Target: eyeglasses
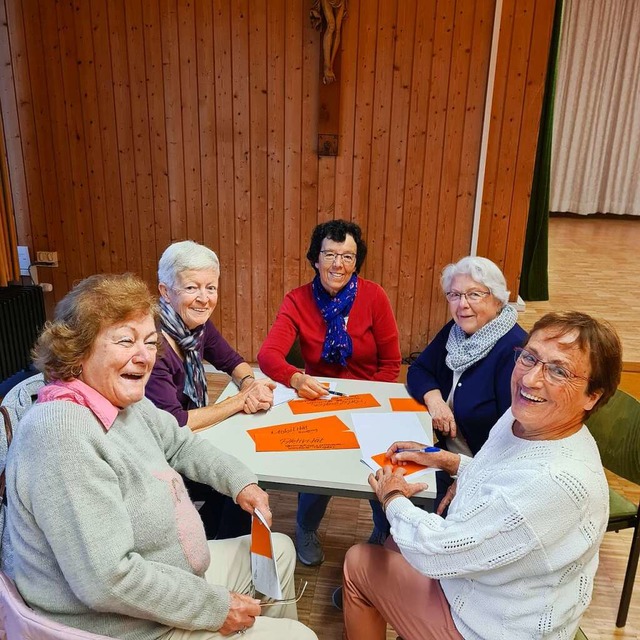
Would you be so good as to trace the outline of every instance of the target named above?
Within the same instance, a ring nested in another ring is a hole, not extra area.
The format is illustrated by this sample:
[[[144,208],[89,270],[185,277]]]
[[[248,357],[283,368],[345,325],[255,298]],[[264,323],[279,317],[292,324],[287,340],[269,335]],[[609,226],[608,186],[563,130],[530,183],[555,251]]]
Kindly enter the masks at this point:
[[[516,365],[518,365],[525,369],[530,370],[534,369],[539,362],[542,366],[543,374],[546,381],[552,384],[564,384],[576,378],[589,382],[589,378],[577,375],[561,365],[550,363],[543,361],[525,349],[516,346],[514,352]]]
[[[475,290],[464,292],[450,291],[445,293],[446,298],[450,302],[459,302],[463,296],[465,297],[468,303],[471,304],[478,303],[487,296],[491,295],[491,292]]]
[[[331,251],[320,250],[319,254],[322,254],[322,261],[326,264],[330,264],[334,263],[339,256],[342,260],[342,261],[345,266],[349,266],[354,265],[356,261],[357,255],[352,253],[338,253]]]
[[[182,288],[174,287],[170,287],[171,290],[190,298],[197,298],[199,295],[204,298],[213,298],[217,296],[217,287],[212,285],[207,286],[203,288],[192,285]]]
[[[302,597],[306,589],[308,582],[306,581],[302,582],[302,579],[299,584],[298,593],[292,598],[280,600],[272,600],[260,603],[260,607],[265,608],[265,607],[281,605],[287,605],[297,603]]]

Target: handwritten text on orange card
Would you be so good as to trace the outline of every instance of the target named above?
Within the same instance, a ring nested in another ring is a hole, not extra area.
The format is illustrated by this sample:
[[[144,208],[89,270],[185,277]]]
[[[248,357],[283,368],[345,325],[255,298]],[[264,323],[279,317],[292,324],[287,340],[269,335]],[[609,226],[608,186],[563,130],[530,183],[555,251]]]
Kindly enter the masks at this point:
[[[385,452],[372,456],[372,459],[382,467],[387,466],[392,466],[393,471],[399,468],[404,469],[406,475],[414,473],[418,471],[423,471],[427,468],[414,462],[408,462],[404,465],[394,465],[389,458],[386,457]]]
[[[427,410],[426,406],[412,398],[389,398],[389,400],[392,411],[399,412],[409,411],[412,412],[426,412]]]
[[[349,430],[346,424],[334,415],[320,418],[250,430],[248,432],[256,444],[256,451],[299,451],[345,449],[355,449],[359,447],[355,434]]]
[[[314,400],[293,400],[288,403],[291,410],[294,415],[323,412],[327,411],[352,410],[357,409],[379,407],[380,403],[370,394],[359,394],[355,395],[334,397],[332,400],[324,400],[320,399]]]

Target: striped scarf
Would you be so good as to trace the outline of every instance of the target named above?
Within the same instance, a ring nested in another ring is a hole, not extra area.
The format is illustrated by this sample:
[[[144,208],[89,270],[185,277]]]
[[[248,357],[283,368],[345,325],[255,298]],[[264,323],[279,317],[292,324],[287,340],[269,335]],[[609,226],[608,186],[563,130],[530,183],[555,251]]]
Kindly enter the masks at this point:
[[[200,343],[204,329],[204,324],[192,330],[188,329],[179,315],[165,298],[160,298],[160,310],[162,329],[175,340],[183,352],[185,365],[185,380],[183,392],[193,401],[197,408],[208,406],[208,395],[204,367],[199,352]]]

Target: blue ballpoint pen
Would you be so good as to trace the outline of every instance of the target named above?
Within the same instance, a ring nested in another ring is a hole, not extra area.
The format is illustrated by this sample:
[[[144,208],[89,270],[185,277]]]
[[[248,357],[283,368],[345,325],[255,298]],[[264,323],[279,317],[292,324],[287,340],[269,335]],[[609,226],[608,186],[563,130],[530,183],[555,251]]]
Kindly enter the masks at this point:
[[[430,447],[420,448],[397,449],[395,453],[412,452],[421,452],[430,453],[439,452],[441,449],[437,447],[431,446]]]

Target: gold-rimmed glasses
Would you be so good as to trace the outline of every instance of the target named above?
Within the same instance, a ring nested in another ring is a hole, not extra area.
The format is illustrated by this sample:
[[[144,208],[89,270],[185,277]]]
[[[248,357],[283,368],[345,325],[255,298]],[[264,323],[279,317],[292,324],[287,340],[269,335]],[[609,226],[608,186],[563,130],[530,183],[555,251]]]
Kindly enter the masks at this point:
[[[542,365],[543,376],[550,384],[563,384],[568,382],[575,378],[589,382],[589,378],[575,374],[567,368],[561,365],[544,361],[525,349],[520,347],[515,347],[514,352],[516,365],[528,370],[534,369],[538,363]]]
[[[300,580],[297,594],[291,598],[280,600],[269,600],[259,603],[262,608],[273,606],[294,604],[298,602],[302,597],[309,582]]]
[[[339,256],[345,266],[350,266],[354,265],[356,261],[357,255],[353,253],[339,253],[332,251],[324,250],[320,250],[321,257],[322,261],[326,264],[333,264]]]

